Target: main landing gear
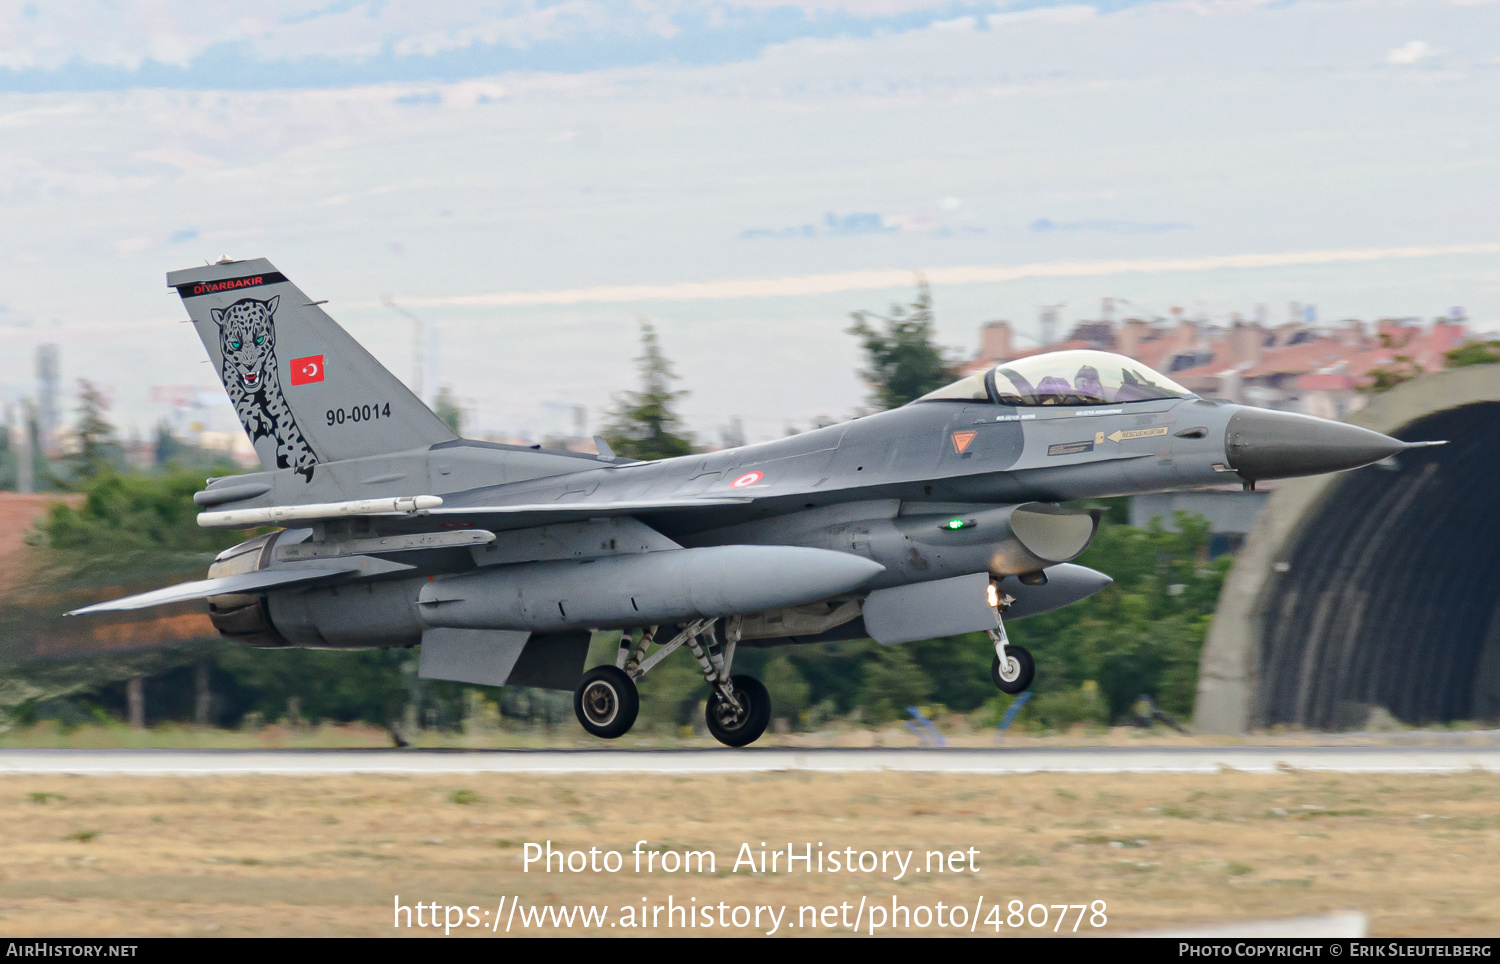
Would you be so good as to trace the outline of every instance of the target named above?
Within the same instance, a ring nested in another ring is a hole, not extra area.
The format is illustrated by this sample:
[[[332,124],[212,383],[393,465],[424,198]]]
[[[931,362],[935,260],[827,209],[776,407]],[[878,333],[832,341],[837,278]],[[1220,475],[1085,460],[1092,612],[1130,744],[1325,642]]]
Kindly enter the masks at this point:
[[[610,665],[596,667],[584,674],[574,694],[574,709],[579,721],[588,732],[598,737],[610,739],[624,735],[633,726],[639,711],[639,696],[635,683],[623,670]]]
[[[1031,684],[1035,675],[1034,659],[1027,649],[1009,643],[1001,614],[1012,599],[1008,596],[998,597],[992,596],[996,617],[997,629],[988,631],[996,652],[992,667],[992,680],[997,688],[1006,694],[1018,694],[1026,690]]]
[[[742,617],[736,616],[726,621],[724,645],[720,646],[714,632],[715,619],[698,620],[685,625],[674,638],[647,655],[655,641],[656,626],[648,628],[635,637],[623,635],[614,666],[599,666],[585,673],[574,693],[575,714],[586,732],[610,740],[629,732],[639,712],[639,697],[635,682],[679,647],[687,645],[697,659],[711,690],[706,711],[706,725],[715,739],[728,746],[739,747],[752,743],[762,735],[770,720],[770,698],[765,686],[753,677],[730,674],[742,624]]]

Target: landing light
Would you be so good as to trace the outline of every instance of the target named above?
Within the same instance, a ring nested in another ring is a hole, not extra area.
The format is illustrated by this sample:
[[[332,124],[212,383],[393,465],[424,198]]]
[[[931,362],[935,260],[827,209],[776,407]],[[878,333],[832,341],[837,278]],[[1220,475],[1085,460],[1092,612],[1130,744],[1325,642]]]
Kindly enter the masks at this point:
[[[987,597],[988,605],[992,608],[998,608],[999,604],[999,595],[996,586],[991,582],[987,587]]]

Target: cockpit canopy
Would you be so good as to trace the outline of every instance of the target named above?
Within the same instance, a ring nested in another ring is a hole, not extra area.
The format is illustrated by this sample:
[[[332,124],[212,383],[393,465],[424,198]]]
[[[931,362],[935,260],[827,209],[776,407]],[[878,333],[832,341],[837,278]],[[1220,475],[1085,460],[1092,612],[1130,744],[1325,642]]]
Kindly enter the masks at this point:
[[[1123,355],[1093,350],[1068,350],[1035,355],[1000,364],[991,370],[973,375],[921,397],[917,401],[957,400],[962,401],[988,401],[1011,406],[1066,405],[1094,405],[1192,397],[1192,393],[1168,378]]]

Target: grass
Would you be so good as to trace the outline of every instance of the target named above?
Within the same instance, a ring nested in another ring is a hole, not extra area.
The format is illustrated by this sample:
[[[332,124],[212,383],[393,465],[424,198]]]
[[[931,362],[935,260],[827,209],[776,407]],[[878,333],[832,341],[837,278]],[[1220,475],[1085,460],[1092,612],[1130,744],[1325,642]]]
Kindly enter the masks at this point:
[[[391,734],[386,728],[363,723],[273,724],[252,728],[228,729],[168,723],[137,730],[119,722],[67,728],[52,720],[0,731],[0,748],[148,749],[376,748],[393,746]],[[963,747],[1076,745],[1087,746],[1167,745],[1172,746],[1359,744],[1493,744],[1494,731],[1468,732],[1441,727],[1384,734],[1335,734],[1277,730],[1240,736],[1189,735],[1161,728],[1148,729],[1078,725],[1065,731],[1007,732],[1002,739],[992,727],[976,725],[971,717],[938,714],[942,731],[950,745]],[[572,718],[553,728],[509,722],[500,727],[473,726],[466,731],[425,729],[405,735],[413,746],[425,748],[487,748],[718,747],[708,733],[652,731],[644,726],[610,745],[586,735]],[[898,722],[879,728],[838,721],[816,732],[766,733],[757,746],[799,746],[892,747],[920,745],[916,736]]]
[[[1076,904],[1105,900],[1111,932],[1354,909],[1369,913],[1375,935],[1444,936],[1492,934],[1500,903],[1492,868],[1500,862],[1500,778],[1483,772],[1403,776],[1396,794],[1389,775],[1275,774],[978,775],[796,772],[749,775],[441,775],[148,777],[12,776],[0,791],[0,825],[6,826],[6,860],[0,870],[0,932],[9,936],[241,935],[346,936],[390,934],[394,900],[494,908],[502,897],[537,903],[639,905],[641,900],[743,904],[854,904],[862,898],[973,905],[975,900]],[[758,851],[763,840],[772,848],[821,842],[830,849],[977,851],[978,873],[916,868],[899,883],[879,874],[732,873],[741,842]],[[565,850],[612,849],[627,855],[622,873],[523,873],[527,842]],[[650,852],[712,849],[720,862],[714,874],[633,873],[629,855],[638,840]]]

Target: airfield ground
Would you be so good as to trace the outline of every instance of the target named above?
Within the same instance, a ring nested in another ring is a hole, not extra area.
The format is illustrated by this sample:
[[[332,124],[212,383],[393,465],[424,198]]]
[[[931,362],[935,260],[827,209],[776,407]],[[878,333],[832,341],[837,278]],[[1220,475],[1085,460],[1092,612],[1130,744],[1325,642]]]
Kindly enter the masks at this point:
[[[1375,732],[1322,733],[1296,730],[1261,732],[1239,736],[1199,735],[1175,732],[1166,728],[1076,726],[1065,732],[1012,730],[1002,734],[956,714],[939,720],[941,732],[949,746],[981,748],[1004,747],[1257,746],[1367,745],[1410,746],[1500,746],[1500,730],[1472,726],[1399,728]],[[64,728],[52,720],[13,728],[0,732],[0,749],[296,749],[380,748],[394,745],[389,730],[368,724],[266,725],[241,730],[167,723],[137,730],[119,722]],[[466,730],[421,729],[407,734],[413,747],[455,749],[598,749],[606,747],[645,749],[720,748],[711,736],[688,729],[672,733],[637,730],[610,744],[589,736],[571,718],[556,727],[476,727]],[[901,723],[878,728],[840,723],[816,732],[766,733],[755,745],[759,747],[917,747],[923,741]]]
[[[395,898],[490,908],[514,894],[524,902],[599,905],[697,899],[699,903],[821,905],[872,900],[951,904],[1108,902],[1108,932],[1352,910],[1366,912],[1374,935],[1491,935],[1500,911],[1500,775],[1477,771],[1442,774],[1041,774],[993,776],[899,773],[552,776],[497,774],[422,776],[10,776],[0,794],[6,860],[0,868],[0,935],[387,935]],[[914,873],[898,884],[874,875],[728,873],[739,842],[822,842],[830,848],[978,849],[981,873]],[[630,850],[640,838],[671,849],[712,849],[721,861],[714,875],[522,874],[524,842],[549,840],[558,848]]]

